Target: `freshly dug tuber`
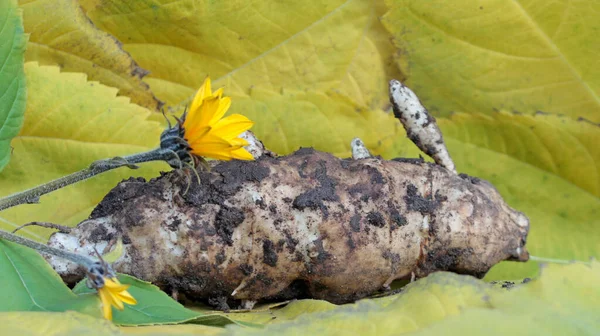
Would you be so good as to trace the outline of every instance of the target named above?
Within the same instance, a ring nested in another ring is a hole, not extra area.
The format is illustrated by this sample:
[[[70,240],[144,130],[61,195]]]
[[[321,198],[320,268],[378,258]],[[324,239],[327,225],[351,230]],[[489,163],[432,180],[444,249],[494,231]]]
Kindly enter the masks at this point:
[[[118,237],[123,240],[125,253],[114,265],[114,269],[154,283],[165,290],[178,292],[190,298],[219,300],[234,299],[253,301],[310,297],[338,303],[350,302],[387,288],[394,279],[421,277],[436,271],[452,271],[481,277],[495,264],[504,260],[527,260],[528,256],[525,246],[529,223],[523,214],[510,208],[492,185],[485,181],[456,172],[443,166],[418,159],[397,159],[389,161],[369,156],[368,151],[355,151],[357,158],[339,159],[329,154],[305,148],[283,157],[263,155],[253,162],[232,161],[217,163],[210,172],[199,171],[199,181],[182,171],[172,171],[146,183],[143,179],[129,179],[116,186],[96,208],[89,219],[81,223],[69,234],[57,233],[50,238],[49,245],[93,255],[94,247],[101,251]],[[424,118],[425,122],[402,122],[423,127],[436,124],[423,107],[417,117],[409,105],[403,105],[392,95],[400,87],[409,90],[394,80],[391,84],[392,100],[396,114],[404,113],[404,118]],[[408,129],[414,142],[451,164],[440,134],[435,134],[433,142]],[[50,264],[69,282],[78,280],[85,274],[72,263],[49,257]]]

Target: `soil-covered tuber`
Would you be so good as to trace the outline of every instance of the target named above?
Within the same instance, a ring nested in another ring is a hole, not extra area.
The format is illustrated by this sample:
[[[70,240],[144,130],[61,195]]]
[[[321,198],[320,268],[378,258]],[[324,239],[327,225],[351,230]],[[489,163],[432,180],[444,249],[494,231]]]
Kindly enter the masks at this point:
[[[305,148],[288,156],[278,157],[266,154],[252,162],[233,161],[217,163],[210,172],[199,170],[199,180],[178,169],[148,182],[141,179],[127,179],[113,189],[96,208],[89,219],[81,223],[68,234],[56,233],[50,238],[49,245],[94,255],[94,247],[100,251],[120,237],[123,241],[125,253],[114,265],[115,270],[149,281],[166,290],[216,302],[231,299],[254,301],[303,297],[323,299],[336,303],[349,302],[388,288],[392,280],[423,276],[441,270],[482,276],[495,264],[504,260],[528,260],[525,244],[530,222],[523,214],[510,208],[490,183],[456,172],[439,133],[431,139],[420,138],[419,132],[409,131],[416,142],[438,154],[439,164],[425,162],[421,159],[397,159],[389,161],[370,156],[367,151],[357,151],[355,158],[339,159],[329,154]],[[84,276],[74,264],[50,257],[52,266],[70,283]],[[432,125],[430,131],[435,133],[433,118],[428,119],[426,109],[403,109],[398,102],[392,99],[396,112],[407,111],[428,122],[404,122],[417,127]]]
[[[115,269],[193,297],[204,298],[231,296],[236,299],[259,300],[271,297],[314,297],[340,303],[361,298],[389,285],[392,280],[409,277],[413,272],[418,278],[440,269],[482,276],[495,264],[506,259],[526,259],[525,241],[528,230],[528,221],[525,216],[507,206],[493,186],[482,180],[464,175],[456,175],[437,165],[418,160],[338,159],[329,154],[303,148],[292,155],[279,158],[264,157],[255,162],[234,161],[221,163],[208,172],[200,172],[200,185],[194,179],[186,194],[189,178],[176,170],[150,182],[132,179],[122,182],[106,196],[89,218],[68,235],[56,233],[49,242],[54,246],[72,248],[74,243],[90,253],[94,245],[102,248],[115,238],[122,237],[126,253],[115,265]],[[53,260],[53,264],[63,276],[77,276],[77,270],[63,261]]]

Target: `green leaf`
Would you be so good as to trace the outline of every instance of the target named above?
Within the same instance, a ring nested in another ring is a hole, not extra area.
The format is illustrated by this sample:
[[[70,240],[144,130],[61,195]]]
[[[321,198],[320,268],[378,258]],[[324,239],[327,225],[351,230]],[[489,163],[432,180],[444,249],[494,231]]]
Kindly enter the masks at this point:
[[[401,52],[396,61],[408,78],[407,83],[434,113],[447,116],[452,111],[487,113],[497,110],[517,111],[528,114],[540,111],[565,115],[575,118],[581,117],[600,123],[600,73],[597,69],[597,61],[600,49],[597,39],[600,23],[597,19],[600,3],[592,1],[558,1],[530,0],[508,1],[487,0],[481,1],[423,1],[413,0],[389,1],[390,10],[382,19]]]
[[[95,160],[136,153],[149,150],[158,145],[159,137],[163,129],[157,122],[147,121],[150,111],[130,103],[128,98],[116,96],[117,90],[94,82],[87,82],[84,74],[74,73],[61,73],[57,67],[40,66],[35,63],[26,63],[25,68],[29,91],[24,125],[19,135],[13,139],[12,145],[14,149],[11,161],[0,176],[0,197],[33,187],[87,167]],[[41,204],[23,205],[5,210],[0,215],[0,228],[11,230],[24,223],[35,221],[44,221],[67,225],[75,225],[87,217],[93,208],[121,179],[133,176],[157,176],[159,169],[167,168],[166,163],[141,164],[140,169],[133,171],[124,167],[41,197]],[[49,230],[30,226],[20,231],[33,239],[43,241],[50,234]]]
[[[123,311],[113,310],[113,323],[123,326],[132,326],[166,324],[170,324],[188,322],[217,326],[221,326],[233,322],[222,315],[216,314],[205,314],[188,309],[183,306],[160,290],[159,288],[151,284],[126,275],[119,275],[118,278],[121,283],[130,285],[128,292],[139,302],[135,305],[126,305]],[[81,281],[74,287],[73,292],[82,296],[96,291],[91,289],[85,285],[85,281]]]
[[[243,329],[237,326],[231,326],[226,329],[228,335],[339,335],[396,335],[410,333],[421,335],[526,335],[552,333],[563,335],[594,335],[600,332],[600,322],[597,318],[597,312],[600,307],[600,290],[596,284],[600,279],[600,265],[595,262],[590,264],[550,265],[543,269],[539,278],[510,290],[498,289],[471,277],[442,272],[433,274],[407,286],[403,292],[392,297],[360,301],[355,304],[341,306],[324,311],[306,314],[294,320],[278,323],[278,319],[274,319],[263,329]],[[296,311],[313,302],[303,300],[291,303],[288,307],[295,306]]]
[[[17,311],[49,311],[60,312],[68,310],[76,310],[94,316],[101,316],[100,304],[97,296],[77,296],[64,284],[62,280],[43,258],[35,251],[23,246],[3,240],[0,240],[0,279],[0,295],[3,299],[0,303],[0,312]]]
[[[9,0],[0,2],[0,46],[0,173],[8,163],[11,156],[11,139],[18,134],[22,124],[25,107],[26,90],[25,83],[25,77],[23,67],[23,60],[27,38],[23,31],[22,14],[17,7],[15,0]]]
[[[0,312],[23,311],[63,312],[68,310],[72,310],[98,317],[102,316],[100,308],[101,304],[95,290],[88,288],[84,279],[71,291],[43,258],[35,251],[26,247],[0,239],[0,273],[4,276],[0,277],[0,297],[6,298],[0,302]],[[197,312],[187,309],[153,285],[126,275],[120,275],[119,280],[123,283],[132,286],[127,290],[139,303],[135,305],[126,305],[123,311],[114,310],[113,322],[120,325],[127,326],[166,324],[189,322],[211,326],[222,326],[234,322],[222,314]]]
[[[128,53],[121,49],[121,44],[114,37],[96,28],[87,17],[76,0],[64,0],[60,1],[46,0],[27,1],[21,0],[20,5],[23,11],[25,30],[30,36],[25,57],[27,61],[35,61],[43,65],[57,65],[65,72],[83,72],[87,74],[90,80],[94,80],[119,89],[119,94],[127,96],[135,103],[153,110],[159,108],[162,104],[153,95],[148,86],[142,79],[148,72],[137,64]]]

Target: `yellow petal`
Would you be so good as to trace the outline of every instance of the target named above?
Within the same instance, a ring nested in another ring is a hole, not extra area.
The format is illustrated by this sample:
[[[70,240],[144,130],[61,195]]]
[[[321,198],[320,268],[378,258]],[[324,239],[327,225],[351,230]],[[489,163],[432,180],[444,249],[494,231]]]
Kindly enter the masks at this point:
[[[230,156],[229,154],[231,150],[231,145],[224,146],[220,144],[206,144],[192,149],[192,153],[196,155],[204,157],[208,157],[218,159],[223,156]]]
[[[219,102],[218,107],[212,116],[212,117],[209,122],[210,125],[213,125],[219,121],[225,114],[231,105],[231,98],[229,97],[226,97],[219,99]]]
[[[115,306],[117,309],[122,310],[124,309],[124,305],[122,301],[120,299],[118,294],[119,294],[118,292],[114,292],[109,290],[109,293],[111,297],[113,306]]]
[[[191,153],[200,156],[213,158],[221,160],[229,160],[233,158],[237,158],[245,160],[253,160],[252,155],[241,147],[248,145],[246,140],[238,138],[241,133],[249,129],[253,126],[253,122],[246,117],[238,114],[223,118],[231,105],[231,98],[222,96],[224,89],[220,88],[211,94],[210,81],[207,77],[204,84],[198,91],[185,118],[183,125],[185,134],[184,135],[185,139],[192,149]]]
[[[248,130],[252,127],[254,123],[244,116],[239,114],[234,114],[218,121],[213,127],[213,133],[216,135],[229,140],[230,139],[238,137],[242,133]]]
[[[185,138],[188,142],[188,144],[190,144],[207,135],[211,129],[209,126],[206,126],[202,128],[198,128],[194,130],[189,131],[185,130]]]
[[[107,305],[103,307],[103,313],[104,317],[108,320],[112,320],[112,309],[111,305]]]
[[[190,111],[194,111],[198,109],[201,105],[203,101],[203,100],[212,95],[211,88],[211,82],[209,77],[207,77],[202,85],[195,95],[191,105],[190,107]]]
[[[207,152],[203,154],[197,154],[205,157],[209,157],[218,160],[225,161],[229,161],[233,158],[230,150],[225,150],[227,151],[211,152]]]
[[[240,148],[231,152],[231,157],[235,159],[242,160],[254,160],[254,158],[244,147]]]
[[[102,303],[102,308],[104,317],[109,320],[112,320],[112,309],[111,305],[112,301],[111,302],[110,296],[107,289],[103,287],[103,288],[98,289],[98,293],[101,301]]]
[[[118,282],[118,279],[114,278],[104,278],[104,286],[110,288],[115,286],[120,285],[120,282]]]
[[[205,99],[200,107],[193,116],[191,114],[192,119],[190,125],[192,129],[199,127],[211,126],[210,122],[219,110],[220,102],[218,98],[214,97],[210,97]]]
[[[188,143],[192,149],[196,149],[200,148],[204,146],[215,146],[223,148],[231,147],[229,140],[214,135],[211,131],[197,137],[189,139]]]
[[[122,291],[124,292],[120,292],[119,295],[120,299],[125,303],[130,305],[134,305],[137,304],[137,300],[127,291]]]
[[[230,140],[229,141],[230,145],[235,148],[232,149],[237,149],[241,147],[247,146],[249,144],[248,141],[242,138],[234,138]]]
[[[250,119],[243,115],[239,114],[232,114],[218,121],[219,122],[214,125],[216,127],[222,124],[241,123],[249,123],[254,124]]]
[[[218,108],[219,103],[217,98],[213,97],[209,97],[201,101],[201,104],[195,107],[193,106],[188,110],[187,114],[183,123],[184,128],[186,132],[193,131],[198,128],[209,126],[209,122],[214,114]]]
[[[98,290],[99,295],[103,304],[103,312],[105,316],[110,316],[112,319],[112,314],[111,305],[120,310],[124,310],[124,303],[131,304],[135,304],[138,302],[127,291],[130,285],[121,284],[117,278],[104,278],[104,286]]]
[[[220,88],[216,90],[212,95],[213,96],[218,97],[216,98],[221,98],[223,93],[224,88]]]
[[[130,286],[131,285],[125,285],[120,283],[117,278],[105,278],[104,285],[104,287],[108,288],[111,292],[115,292],[127,290]]]

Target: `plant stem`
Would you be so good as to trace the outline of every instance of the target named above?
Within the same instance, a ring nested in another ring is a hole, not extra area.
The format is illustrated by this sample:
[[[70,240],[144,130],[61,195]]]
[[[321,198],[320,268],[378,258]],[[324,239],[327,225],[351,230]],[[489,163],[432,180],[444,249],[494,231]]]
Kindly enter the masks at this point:
[[[530,255],[530,259],[528,260],[532,261],[544,263],[568,264],[579,263],[586,264],[590,264],[592,263],[578,260],[569,260],[552,258],[538,257],[539,256]]]
[[[40,196],[64,187],[92,177],[101,173],[124,166],[134,169],[139,168],[134,164],[151,161],[167,161],[175,155],[171,150],[161,148],[157,148],[152,150],[127,156],[100,160],[93,163],[87,168],[30,189],[17,193],[8,196],[0,199],[0,211],[21,204],[26,204],[38,203]]]
[[[58,257],[72,261],[83,266],[87,269],[91,268],[96,262],[92,259],[88,257],[63,250],[57,249],[34,241],[29,239],[12,234],[3,230],[0,230],[0,238],[8,240],[13,242],[33,249],[39,252],[52,255]]]

